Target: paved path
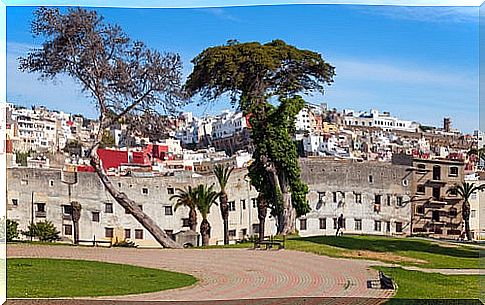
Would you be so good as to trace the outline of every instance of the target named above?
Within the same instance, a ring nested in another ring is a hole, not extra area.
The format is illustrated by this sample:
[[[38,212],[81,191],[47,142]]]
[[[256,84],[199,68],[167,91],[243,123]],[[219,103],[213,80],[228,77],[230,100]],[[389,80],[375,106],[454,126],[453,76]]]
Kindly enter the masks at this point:
[[[379,278],[376,271],[368,267],[379,263],[359,260],[340,259],[289,250],[271,251],[240,249],[183,249],[177,250],[165,249],[97,248],[27,245],[12,245],[7,248],[7,257],[38,257],[84,259],[127,264],[164,269],[191,274],[198,278],[199,282],[195,286],[172,290],[137,295],[112,297],[106,299],[129,300],[162,300],[189,301],[245,299],[284,297],[356,297],[387,298],[393,295],[393,290],[367,289],[367,280]]]

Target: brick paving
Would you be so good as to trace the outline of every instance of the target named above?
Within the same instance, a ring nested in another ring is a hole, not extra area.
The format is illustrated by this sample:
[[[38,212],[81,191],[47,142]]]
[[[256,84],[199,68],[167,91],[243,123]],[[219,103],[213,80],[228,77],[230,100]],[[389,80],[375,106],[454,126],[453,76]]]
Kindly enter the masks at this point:
[[[7,247],[7,257],[39,257],[81,259],[126,264],[163,269],[191,274],[198,278],[199,282],[194,286],[177,289],[144,294],[112,297],[102,297],[103,300],[132,301],[185,301],[230,300],[254,299],[250,302],[242,302],[246,304],[283,304],[277,301],[268,301],[268,298],[287,298],[296,297],[300,301],[305,297],[354,297],[361,304],[376,304],[392,296],[393,290],[369,289],[366,281],[379,278],[377,272],[369,267],[378,263],[361,260],[340,259],[289,250],[269,251],[242,249],[182,249],[178,250],[164,249],[99,248],[27,245],[13,245]],[[46,303],[26,303],[19,300],[9,302],[9,304],[48,304]],[[332,302],[327,304],[353,304],[337,298],[337,302]],[[256,299],[267,299],[266,303],[262,301],[256,302]],[[73,301],[68,304],[78,304]],[[213,301],[209,304],[218,304]]]

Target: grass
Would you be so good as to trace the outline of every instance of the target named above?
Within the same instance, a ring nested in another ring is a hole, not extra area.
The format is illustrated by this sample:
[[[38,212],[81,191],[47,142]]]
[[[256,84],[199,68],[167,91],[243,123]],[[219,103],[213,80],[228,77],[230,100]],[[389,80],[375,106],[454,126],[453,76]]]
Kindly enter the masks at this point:
[[[294,236],[286,239],[286,249],[308,252],[334,257],[344,257],[362,259],[368,259],[410,266],[415,266],[425,268],[444,268],[473,269],[484,268],[484,264],[479,264],[479,255],[480,249],[459,245],[451,247],[427,240],[415,238],[398,238],[379,236],[363,236],[365,235],[353,236],[348,235],[339,237],[331,236],[325,236],[303,237]],[[241,244],[222,246],[229,248],[251,247],[252,243],[243,243]]]
[[[30,258],[8,258],[7,263],[7,298],[72,297],[103,296],[134,294],[152,292],[189,286],[196,283],[197,279],[191,275],[155,269],[126,265],[78,260]]]
[[[377,269],[383,271],[386,275],[391,277],[397,284],[398,288],[394,299],[398,300],[401,299],[478,299],[480,294],[479,283],[479,275],[444,275],[436,273],[426,273],[415,271],[409,271],[401,268],[375,267]],[[392,304],[397,302],[389,302]]]

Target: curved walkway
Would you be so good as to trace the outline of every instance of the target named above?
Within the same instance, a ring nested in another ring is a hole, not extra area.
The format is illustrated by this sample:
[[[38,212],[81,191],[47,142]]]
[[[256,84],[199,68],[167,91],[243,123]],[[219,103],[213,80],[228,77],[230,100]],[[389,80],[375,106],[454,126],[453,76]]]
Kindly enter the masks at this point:
[[[348,297],[387,298],[393,295],[393,290],[368,289],[366,281],[379,278],[377,272],[368,266],[378,265],[374,262],[359,260],[340,259],[289,250],[275,251],[266,251],[242,249],[183,249],[179,250],[165,249],[99,248],[27,245],[13,245],[7,247],[7,257],[40,257],[80,259],[129,264],[176,271],[191,274],[198,278],[199,282],[191,287],[145,294],[113,297],[106,297],[106,299],[131,300],[164,300],[187,301],[246,299],[285,297]]]

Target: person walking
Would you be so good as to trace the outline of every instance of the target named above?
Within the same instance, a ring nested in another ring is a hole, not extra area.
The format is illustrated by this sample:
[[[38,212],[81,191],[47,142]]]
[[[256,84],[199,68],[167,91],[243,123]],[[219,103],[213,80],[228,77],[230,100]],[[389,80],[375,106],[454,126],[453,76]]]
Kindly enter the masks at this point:
[[[341,235],[343,235],[344,223],[344,218],[342,213],[338,218],[337,221],[337,227],[336,236],[338,236],[340,232],[340,236]]]

